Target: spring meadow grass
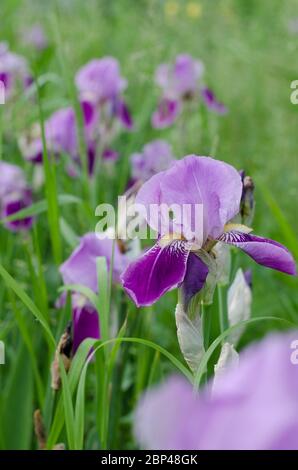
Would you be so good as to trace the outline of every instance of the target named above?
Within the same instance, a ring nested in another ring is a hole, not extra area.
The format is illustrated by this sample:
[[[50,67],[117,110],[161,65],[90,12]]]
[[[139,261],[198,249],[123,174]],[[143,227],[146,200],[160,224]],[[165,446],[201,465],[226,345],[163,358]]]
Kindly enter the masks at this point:
[[[59,339],[71,317],[70,295],[61,309],[55,306],[61,292],[71,292],[71,286],[63,286],[58,267],[69,256],[83,234],[94,231],[97,221],[94,208],[105,201],[114,204],[125,189],[130,175],[130,155],[141,150],[144,144],[156,138],[167,139],[178,158],[190,154],[215,156],[252,176],[255,183],[256,212],[253,225],[255,232],[284,244],[298,259],[297,180],[297,139],[298,107],[290,102],[290,83],[297,78],[298,34],[289,32],[288,23],[298,15],[298,0],[213,0],[189,1],[127,0],[83,0],[32,1],[2,0],[0,5],[1,21],[0,40],[9,42],[10,49],[26,57],[37,84],[37,93],[20,93],[0,108],[0,158],[24,169],[29,183],[34,178],[34,166],[24,160],[17,144],[18,136],[38,120],[42,128],[47,117],[58,108],[70,105],[76,109],[80,128],[80,112],[73,79],[78,69],[91,59],[112,56],[119,60],[122,75],[129,81],[125,96],[135,123],[134,131],[121,133],[113,143],[120,156],[111,168],[102,167],[95,184],[91,184],[83,167],[79,178],[71,178],[65,170],[65,156],[54,162],[47,154],[44,138],[44,184],[34,192],[31,214],[36,218],[29,232],[12,233],[1,224],[0,233],[0,339],[5,345],[5,365],[0,365],[0,449],[36,449],[38,445],[34,431],[33,413],[40,408],[43,418],[48,449],[61,442],[69,449],[136,449],[137,445],[132,430],[133,412],[143,391],[173,373],[180,373],[198,387],[207,373],[211,375],[219,354],[219,346],[228,333],[222,331],[218,314],[222,298],[216,294],[212,306],[207,308],[211,318],[209,347],[194,378],[185,362],[178,346],[174,313],[177,301],[177,290],[171,291],[150,307],[137,308],[119,285],[114,286],[104,258],[99,258],[97,264],[99,290],[98,295],[81,286],[75,286],[98,309],[101,326],[101,341],[87,339],[75,354],[68,374],[60,360],[62,388],[57,393],[51,390],[51,365]],[[198,106],[196,111],[167,129],[153,129],[150,120],[159,96],[159,91],[154,83],[154,71],[161,62],[170,62],[178,53],[188,53],[205,63],[205,80],[230,111],[226,116],[219,116]],[[269,331],[298,326],[298,298],[297,279],[260,266],[240,252],[233,252],[233,276],[239,266],[252,269],[253,283],[252,313],[237,349],[262,338]],[[40,22],[50,43],[44,51],[38,52],[23,43],[21,34],[24,28]],[[116,329],[111,317],[112,304],[117,316]],[[92,346],[95,359],[85,361]],[[84,154],[84,139],[80,139],[80,152]]]

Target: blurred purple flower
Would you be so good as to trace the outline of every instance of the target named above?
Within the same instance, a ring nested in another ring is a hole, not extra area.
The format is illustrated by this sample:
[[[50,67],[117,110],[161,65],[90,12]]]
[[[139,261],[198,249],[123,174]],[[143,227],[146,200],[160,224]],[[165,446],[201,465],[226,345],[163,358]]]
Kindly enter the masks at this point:
[[[195,60],[188,54],[182,54],[177,56],[174,65],[162,64],[157,68],[155,78],[156,82],[162,90],[164,95],[165,96],[170,99],[188,99],[197,93],[199,80],[203,77],[204,67],[203,62]]]
[[[173,65],[161,64],[157,69],[155,76],[155,81],[162,91],[162,96],[159,102],[157,109],[152,116],[152,126],[155,128],[162,128],[169,127],[177,118],[182,110],[185,103],[194,100],[198,100],[201,95],[203,101],[208,108],[220,114],[226,114],[227,108],[215,98],[214,93],[206,87],[202,87],[202,79],[204,72],[204,66],[202,62],[194,59],[189,54],[182,54],[177,56]]]
[[[68,107],[57,110],[49,117],[45,123],[45,134],[48,153],[55,155],[59,155],[62,153],[69,155],[76,163],[80,164],[80,159],[78,146],[76,117],[73,108]],[[92,102],[86,100],[81,102],[82,112],[83,110],[85,141],[87,146],[89,162],[88,163],[91,174],[95,158],[96,136],[96,129],[99,119],[99,114]],[[34,163],[42,163],[43,149],[40,126],[34,125],[29,135],[22,136],[19,140],[19,145],[24,158]]]
[[[107,238],[102,240],[98,239],[95,233],[88,233],[81,238],[79,246],[75,249],[71,255],[60,267],[60,272],[62,276],[64,284],[79,284],[89,288],[96,293],[98,292],[98,281],[96,265],[96,258],[102,256],[106,258],[108,270],[111,270],[111,265],[113,253],[113,240]],[[74,352],[85,338],[89,337],[96,338],[100,338],[100,330],[98,317],[98,313],[85,297],[75,292],[72,296],[72,307],[74,338]],[[127,267],[128,261],[126,255],[122,253],[116,241],[114,249],[113,270],[112,276],[115,283],[119,282],[121,272]],[[58,302],[58,307],[65,300],[65,296]]]
[[[13,96],[16,90],[17,85],[20,84],[26,88],[27,83],[30,76],[27,63],[25,59],[21,56],[10,51],[8,45],[4,42],[0,42],[0,81],[2,81],[5,87],[5,98],[8,99]]]
[[[112,57],[103,57],[105,58],[91,60],[78,71],[75,78],[76,84],[79,91],[83,96],[90,97],[94,100],[101,103],[107,100],[115,99],[127,86],[127,81],[121,77],[118,61]]]
[[[80,239],[80,244],[73,252],[69,258],[61,265],[60,270],[64,283],[65,284],[80,284],[89,288],[95,292],[98,292],[98,283],[96,267],[96,258],[102,256],[106,257],[108,269],[110,269],[113,251],[113,240],[108,238],[102,239],[97,238],[96,233],[88,233]],[[115,241],[113,267],[113,282],[120,282],[120,275],[127,266],[128,262],[127,256],[121,252],[117,243]]]
[[[10,216],[22,209],[29,207],[32,203],[32,195],[31,191],[28,187],[26,181],[23,171],[18,166],[7,163],[8,162],[0,161],[0,196],[1,218],[5,218]],[[33,221],[32,217],[27,217],[27,218],[15,221],[6,222],[5,226],[12,231],[26,230],[30,229]]]
[[[48,41],[43,28],[42,25],[37,23],[33,25],[29,28],[24,31],[22,39],[24,43],[30,46],[32,46],[36,49],[40,51],[48,47]]]
[[[119,153],[116,151],[110,148],[105,148],[102,155],[104,160],[111,161],[116,161],[119,157]]]
[[[298,381],[298,367],[291,362],[291,345],[293,340],[297,340],[298,332],[292,332],[285,334],[272,334],[259,343],[251,345],[240,356],[239,367],[231,367],[217,379],[216,388],[210,394],[210,386],[195,396],[191,385],[179,377],[170,379],[162,385],[146,393],[140,402],[135,415],[135,435],[141,445],[148,449],[161,449],[182,450],[193,449],[202,450],[206,449],[221,450],[281,450],[298,448],[298,403],[297,399]]]
[[[122,277],[123,287],[138,306],[151,305],[166,292],[178,286],[182,286],[182,291],[187,301],[204,286],[209,270],[206,260],[208,253],[216,243],[221,242],[240,248],[260,264],[292,275],[296,273],[295,263],[291,254],[286,248],[277,242],[250,234],[248,228],[237,224],[227,224],[239,213],[242,190],[242,183],[240,175],[232,166],[208,157],[200,157],[190,155],[175,163],[169,170],[158,173],[143,185],[136,196],[136,202],[144,208],[147,224],[160,235],[157,243],[140,258],[129,265]],[[196,209],[198,203],[203,207],[203,223],[196,227]],[[185,203],[194,209],[181,218]],[[171,225],[169,234],[169,213],[165,214],[165,207],[167,211],[173,207]],[[152,205],[157,205],[158,211],[149,210]]]
[[[118,61],[112,57],[103,57],[105,58],[91,60],[78,71],[75,78],[76,85],[82,98],[90,99],[97,104],[102,113],[102,117],[103,121],[108,120],[106,124],[110,127],[110,120],[115,118],[121,123],[123,127],[130,131],[133,127],[133,123],[131,115],[127,106],[121,95],[127,86],[127,82],[120,74],[120,69]]]
[[[165,128],[170,126],[174,123],[178,116],[181,110],[181,105],[179,101],[166,98],[162,98],[159,103],[157,110],[153,113],[152,118],[152,126],[158,129]]]
[[[171,147],[166,141],[162,140],[154,140],[143,147],[142,153],[135,153],[131,155],[132,176],[133,180],[142,181],[144,182],[150,178],[157,173],[164,170],[168,169],[175,159],[172,153]]]

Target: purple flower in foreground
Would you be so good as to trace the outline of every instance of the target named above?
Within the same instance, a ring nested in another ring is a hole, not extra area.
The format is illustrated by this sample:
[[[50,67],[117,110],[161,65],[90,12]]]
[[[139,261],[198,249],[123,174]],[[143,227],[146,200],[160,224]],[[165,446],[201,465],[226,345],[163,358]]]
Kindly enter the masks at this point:
[[[144,182],[157,173],[164,170],[168,169],[171,164],[175,159],[172,153],[171,147],[166,141],[162,140],[154,140],[143,147],[142,153],[135,153],[131,155],[132,176],[133,180],[139,180]]]
[[[95,233],[88,233],[81,238],[79,246],[75,249],[69,258],[61,265],[60,270],[64,284],[79,284],[89,288],[96,293],[98,290],[98,281],[96,265],[96,258],[102,256],[106,258],[108,270],[110,269],[113,255],[113,240],[109,239],[98,239]],[[72,297],[72,308],[74,336],[74,352],[84,339],[88,337],[99,338],[100,330],[98,318],[98,314],[94,307],[81,295],[74,293]],[[121,272],[127,267],[128,261],[126,255],[122,253],[117,243],[115,243],[113,265],[113,280],[115,283],[119,282]]]
[[[161,64],[157,69],[155,77],[155,81],[162,91],[162,96],[159,102],[157,109],[152,116],[152,124],[154,128],[162,128],[169,127],[177,119],[185,104],[190,101],[197,100],[201,97],[208,108],[220,114],[226,114],[227,108],[215,98],[214,93],[206,87],[203,87],[201,82],[204,71],[204,67],[201,61],[194,60],[189,54],[182,54],[177,56],[173,65]]]
[[[32,203],[32,196],[31,191],[28,187],[26,181],[23,171],[18,166],[2,161],[0,163],[0,196],[1,218],[5,218],[14,214],[20,210],[30,206]],[[6,222],[5,226],[12,231],[26,230],[30,228],[33,220],[31,216],[21,220]]]
[[[170,379],[164,384],[146,393],[138,406],[135,418],[135,434],[141,446],[151,449],[165,449],[180,450],[193,449],[202,450],[207,449],[228,450],[232,449],[281,450],[298,448],[298,403],[297,399],[298,381],[298,367],[291,362],[291,342],[298,339],[298,331],[285,334],[272,334],[258,344],[253,344],[241,354],[238,367],[230,367],[217,381],[216,387],[210,395],[210,386],[195,396],[191,385],[179,377]]]
[[[166,292],[178,286],[182,287],[185,303],[204,286],[209,270],[207,259],[209,254],[218,242],[238,247],[260,264],[292,275],[296,273],[295,263],[291,254],[284,246],[272,240],[253,235],[247,227],[237,224],[227,224],[239,213],[242,191],[242,183],[240,175],[232,166],[209,157],[200,157],[190,155],[174,164],[170,169],[154,176],[142,186],[136,197],[136,202],[145,209],[145,215],[148,225],[159,234],[158,242],[140,258],[131,264],[122,275],[122,281],[125,289],[138,306],[151,305]],[[198,228],[196,219],[196,208],[199,203],[203,211],[203,218]],[[194,209],[183,214],[184,205]],[[158,210],[151,211],[152,206],[157,207]]]

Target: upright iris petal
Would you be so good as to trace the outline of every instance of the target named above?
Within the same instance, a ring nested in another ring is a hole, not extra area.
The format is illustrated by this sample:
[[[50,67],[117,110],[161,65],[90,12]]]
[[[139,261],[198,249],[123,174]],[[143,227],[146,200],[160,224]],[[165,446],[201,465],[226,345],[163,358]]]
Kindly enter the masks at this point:
[[[204,102],[209,109],[219,114],[226,114],[228,111],[227,107],[222,103],[218,101],[213,91],[208,88],[203,88],[201,92],[202,97]]]

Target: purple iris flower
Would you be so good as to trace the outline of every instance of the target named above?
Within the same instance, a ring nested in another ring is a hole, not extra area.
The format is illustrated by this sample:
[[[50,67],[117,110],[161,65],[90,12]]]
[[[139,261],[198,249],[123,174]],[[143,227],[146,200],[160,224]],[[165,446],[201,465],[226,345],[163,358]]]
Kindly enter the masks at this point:
[[[8,45],[4,42],[0,42],[0,80],[4,83],[5,89],[5,98],[8,99],[15,93],[16,89],[18,83],[24,85],[25,85],[27,80],[30,75],[28,70],[28,66],[26,60],[21,56],[10,51]]]
[[[118,61],[112,57],[103,57],[105,58],[92,60],[81,68],[76,75],[75,81],[81,97],[91,99],[95,102],[103,113],[103,117],[113,118],[117,118],[124,128],[131,130],[133,127],[133,121],[127,105],[121,95],[127,86],[127,82],[120,74],[120,69]]]
[[[195,396],[191,385],[179,377],[173,377],[161,386],[147,392],[139,404],[135,418],[135,435],[142,446],[151,449],[165,449],[184,450],[188,449],[207,450],[290,450],[298,448],[298,403],[297,399],[298,379],[297,361],[291,360],[292,355],[297,358],[297,352],[292,349],[295,340],[297,346],[298,331],[285,334],[271,334],[258,344],[253,344],[240,354],[239,366],[229,367],[217,381],[216,388],[210,393],[210,386]]]
[[[102,239],[97,238],[96,233],[88,233],[81,238],[79,246],[73,252],[69,258],[61,265],[60,270],[64,284],[80,284],[90,289],[96,293],[98,292],[98,280],[96,266],[96,261],[97,257],[104,256],[106,259],[108,269],[111,269],[111,265],[113,253],[113,240],[108,238]],[[74,350],[76,350],[80,343],[87,337],[95,338],[99,338],[100,330],[98,319],[98,314],[94,307],[90,305],[89,301],[82,296],[75,293],[72,297],[72,306],[74,334]],[[116,242],[114,248],[113,271],[113,282],[120,282],[120,274],[128,266],[128,260]]]
[[[288,250],[278,242],[250,234],[251,230],[241,224],[228,224],[239,212],[242,192],[242,182],[239,173],[230,165],[212,158],[189,155],[171,166],[171,168],[154,176],[142,186],[136,197],[136,201],[144,210],[144,215],[149,226],[158,233],[158,242],[140,258],[129,265],[122,277],[123,287],[138,306],[151,305],[166,292],[180,285],[186,302],[204,286],[209,270],[205,254],[212,254],[212,248],[218,243],[224,243],[240,248],[261,265],[294,275],[296,271],[294,259]],[[196,207],[202,208],[202,220],[198,227],[196,219]]]
[[[0,196],[1,218],[5,218],[14,214],[20,210],[30,206],[32,203],[32,195],[31,191],[28,187],[26,181],[23,171],[18,166],[7,163],[8,162],[0,161]],[[13,231],[17,231],[30,229],[33,220],[31,216],[27,218],[15,221],[6,222],[6,227]]]
[[[45,133],[47,145],[47,149],[51,154],[58,155],[64,153],[70,156],[74,162],[80,163],[78,145],[76,119],[75,113],[72,107],[68,107],[57,110],[53,113],[45,123]],[[89,167],[91,174],[96,154],[95,150],[96,144],[96,129],[99,118],[99,113],[91,101],[84,100],[81,103],[83,114],[85,139],[88,151]],[[19,145],[24,158],[34,163],[42,163],[43,148],[40,128],[38,125],[34,125],[29,135],[22,137],[19,141]]]
[[[115,98],[117,96],[126,88],[127,82],[120,74],[119,62],[114,57],[103,57],[105,58],[92,60],[82,67],[78,72],[75,79],[77,87],[82,95],[86,94],[88,96],[92,95],[93,99],[100,102]]]
[[[131,155],[132,176],[133,180],[142,181],[144,182],[151,178],[154,175],[161,171],[168,169],[173,162],[175,161],[175,157],[173,156],[171,147],[166,141],[162,140],[154,140],[143,147],[142,153],[135,153]]]
[[[162,128],[169,127],[177,118],[183,109],[186,102],[197,100],[201,97],[208,108],[220,114],[226,114],[227,108],[215,98],[214,93],[209,89],[201,84],[204,71],[204,66],[202,62],[194,59],[189,54],[182,54],[177,56],[174,64],[161,64],[157,69],[155,77],[155,81],[162,91],[162,96],[159,102],[157,109],[152,116],[152,126],[155,128]]]

